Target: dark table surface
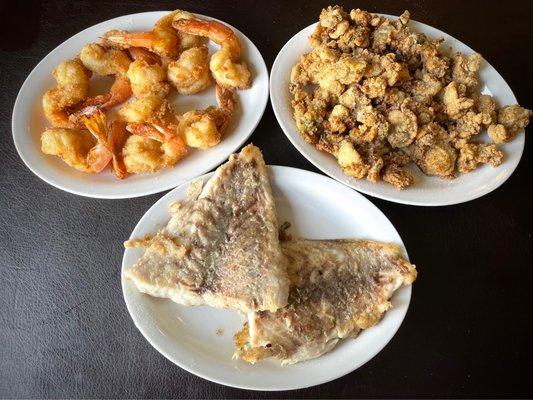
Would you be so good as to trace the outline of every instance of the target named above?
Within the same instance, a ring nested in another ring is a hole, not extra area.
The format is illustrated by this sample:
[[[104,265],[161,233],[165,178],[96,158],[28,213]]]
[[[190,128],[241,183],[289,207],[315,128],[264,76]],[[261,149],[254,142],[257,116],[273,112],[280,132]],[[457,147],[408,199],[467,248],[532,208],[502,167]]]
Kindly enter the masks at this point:
[[[0,132],[2,140],[0,151],[0,397],[227,397],[422,397],[533,396],[532,333],[533,227],[531,191],[532,175],[532,148],[527,145],[518,169],[502,187],[480,199],[465,204],[435,208],[413,207],[370,198],[396,226],[420,274],[414,288],[410,309],[400,330],[384,350],[360,369],[333,382],[303,390],[279,393],[249,392],[217,385],[187,373],[164,358],[144,339],[131,320],[122,297],[120,278],[122,243],[142,215],[162,194],[126,200],[102,200],[79,197],[56,189],[32,175],[17,155],[11,137],[11,112],[17,92],[29,72],[49,51],[78,31],[113,17],[137,12],[180,8],[216,17],[239,28],[259,47],[269,68],[282,45],[297,32],[314,21],[327,1],[270,2],[264,1],[80,1],[12,2],[1,0],[0,5]],[[532,2],[408,1],[347,1],[345,6],[398,15],[409,8],[414,18],[443,30],[480,52],[502,74],[523,106],[533,107],[530,53],[532,40]],[[286,139],[269,105],[251,140],[263,150],[267,163],[292,166],[317,171]]]

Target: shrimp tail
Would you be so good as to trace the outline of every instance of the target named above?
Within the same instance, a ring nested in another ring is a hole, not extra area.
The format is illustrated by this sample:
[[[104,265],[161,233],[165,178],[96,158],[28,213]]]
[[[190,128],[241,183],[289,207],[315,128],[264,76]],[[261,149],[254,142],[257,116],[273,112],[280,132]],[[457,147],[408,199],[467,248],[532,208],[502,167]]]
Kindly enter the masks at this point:
[[[128,136],[125,123],[120,121],[114,121],[111,125],[111,130],[110,137],[109,141],[113,151],[112,162],[114,172],[116,176],[120,179],[126,178],[128,174],[127,169],[124,163],[123,155],[122,151]]]
[[[81,109],[74,113],[70,114],[68,118],[71,126],[79,128],[83,128],[85,124],[82,117],[89,117],[101,110],[105,110],[125,101],[131,96],[132,92],[129,80],[125,77],[117,77],[110,90],[110,92],[104,95],[98,95],[87,99],[83,104]]]
[[[128,49],[130,56],[134,60],[142,60],[150,64],[161,64],[162,62],[161,57],[143,47],[132,47]]]
[[[115,80],[110,90],[109,97],[101,106],[103,108],[109,108],[114,106],[125,101],[131,97],[132,93],[131,85],[129,79],[126,77],[118,76]]]
[[[173,58],[177,57],[178,49],[177,39],[174,34],[166,34],[163,32],[149,31],[151,32],[130,32],[117,30],[113,30],[104,34],[102,40],[105,45],[114,46],[124,50],[133,47],[139,47],[144,48],[162,56]]]
[[[219,132],[223,134],[227,128],[235,108],[235,99],[233,90],[230,90],[219,85],[216,85],[216,98],[219,106],[213,110],[212,116],[214,116],[216,125]]]
[[[218,45],[230,48],[233,56],[237,58],[240,54],[240,46],[232,30],[223,24],[216,21],[210,21],[198,19],[177,19],[173,21],[172,26],[177,30],[184,33],[200,36],[207,37]]]
[[[215,89],[216,97],[219,108],[230,113],[233,113],[235,106],[235,101],[234,94],[233,90],[228,89],[223,87],[217,84]]]
[[[127,100],[131,97],[132,91],[130,82],[128,78],[119,76],[116,79],[110,89],[110,92],[104,95],[99,95],[92,98],[87,99],[84,105],[89,106],[96,106],[99,108],[106,109],[110,108]]]
[[[109,45],[113,45],[122,49],[127,49],[131,47],[139,47],[150,48],[154,39],[154,36],[152,32],[130,32],[119,30],[112,30],[105,33],[103,37],[101,38],[105,44]]]
[[[101,109],[98,104],[99,99],[93,98],[96,104],[92,104],[92,101],[85,102],[83,108],[76,112],[69,115],[68,117],[69,123],[73,128],[86,129],[83,117],[89,117]],[[102,95],[103,97],[107,95]],[[95,96],[98,97],[100,96]]]
[[[144,123],[128,123],[126,129],[132,133],[140,136],[156,140],[160,142],[166,141],[168,136],[162,128],[162,127],[158,125],[159,129],[156,128],[156,125],[152,124]]]
[[[96,173],[101,172],[109,163],[113,157],[113,153],[108,142],[108,136],[105,113],[100,110],[97,110],[89,116],[85,115],[81,116],[81,120],[89,131],[97,138],[97,144],[89,150],[86,159],[88,165],[91,170]]]
[[[96,137],[99,143],[107,143],[107,134],[106,117],[104,112],[97,108],[90,116],[82,115],[81,120],[89,131]]]

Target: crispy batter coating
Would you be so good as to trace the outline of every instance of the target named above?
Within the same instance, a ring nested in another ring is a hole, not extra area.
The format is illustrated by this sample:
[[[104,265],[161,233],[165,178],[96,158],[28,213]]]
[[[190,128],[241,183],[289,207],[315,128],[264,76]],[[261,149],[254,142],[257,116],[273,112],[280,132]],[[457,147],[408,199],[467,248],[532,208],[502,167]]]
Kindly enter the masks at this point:
[[[175,10],[161,17],[149,31],[135,32],[112,30],[101,35],[99,43],[88,43],[82,47],[77,58],[61,62],[52,73],[57,85],[43,94],[42,101],[43,112],[51,127],[41,134],[41,149],[43,153],[57,156],[74,168],[87,173],[99,173],[111,163],[117,177],[122,180],[130,173],[154,172],[160,169],[173,166],[188,153],[188,148],[207,149],[217,145],[222,139],[231,122],[236,105],[235,89],[248,89],[252,83],[252,74],[243,59],[240,39],[230,28],[216,21],[200,19],[187,11]],[[207,89],[214,82],[218,106],[212,105],[200,110],[191,110],[180,115],[174,112],[167,97],[175,91],[182,95],[191,95]],[[330,103],[330,92],[324,91],[322,96],[316,96],[318,100],[301,95],[294,105],[302,110],[300,126],[309,131],[310,140],[322,141],[318,138],[311,139],[316,132],[309,122]],[[358,81],[352,76],[355,71],[360,76],[367,65],[362,61],[358,63],[332,49],[339,58],[337,76],[331,79],[331,85],[343,86]],[[90,96],[90,82],[93,76],[114,76],[115,80],[108,93]],[[123,102],[114,121],[106,121],[106,112]],[[206,43],[209,39],[221,48],[210,56]],[[339,150],[335,141],[323,142],[333,152]],[[346,115],[336,117],[334,113],[330,118],[333,125],[341,122]],[[321,116],[327,120],[330,109]],[[327,81],[328,77],[320,75],[320,79]]]
[[[102,111],[97,111],[91,115],[83,117],[84,129],[74,129],[56,128],[48,129],[41,134],[41,149],[44,154],[55,155],[72,167],[86,173],[97,173],[102,171],[109,163],[113,157],[112,145],[109,140],[108,136],[108,128],[105,115]]]
[[[89,91],[89,81],[92,73],[85,67],[79,59],[62,61],[53,71],[52,74],[57,83],[56,87],[47,91],[43,96],[42,103],[44,114],[50,124],[54,127],[60,127],[67,128],[72,126],[69,120],[68,109],[83,101],[87,98]]]
[[[503,158],[503,153],[495,144],[484,144],[468,143],[460,149],[457,164],[458,170],[463,173],[466,173],[476,169],[479,163],[487,163],[495,167],[499,166],[502,162]]]
[[[127,76],[130,81],[133,94],[137,99],[153,95],[163,97],[169,92],[170,87],[167,81],[167,75],[164,69],[159,64],[152,64],[142,59],[138,59],[131,63],[127,71]]]
[[[343,170],[347,175],[352,176],[358,179],[362,179],[366,176],[368,172],[370,167],[363,160],[361,156],[354,147],[352,143],[348,141],[344,141],[341,145],[338,152],[338,161]]]
[[[478,72],[484,61],[479,54],[464,55],[458,52],[450,56],[444,53],[443,39],[430,40],[423,34],[411,31],[408,25],[410,14],[406,11],[395,21],[357,9],[346,12],[341,6],[331,6],[322,10],[317,27],[308,40],[313,51],[302,55],[299,62],[292,69],[289,88],[292,95],[293,115],[298,129],[303,138],[318,149],[333,154],[346,174],[357,179],[367,178],[371,182],[384,181],[402,190],[414,183],[413,176],[405,167],[413,162],[424,174],[447,179],[453,179],[458,172],[466,173],[485,163],[497,166],[503,161],[503,153],[496,145],[474,142],[486,129],[494,144],[504,143],[514,138],[529,122],[531,111],[516,105],[499,108],[491,95],[478,93]]]
[[[384,169],[382,179],[386,182],[401,190],[408,187],[412,184],[414,180],[410,172],[394,164],[388,164]]]
[[[176,88],[180,94],[188,95],[200,92],[211,86],[211,78],[209,68],[208,50],[206,46],[194,47],[181,53],[179,58],[168,65],[167,73],[168,79]]]
[[[83,172],[90,172],[90,168],[87,164],[86,157],[92,147],[95,145],[96,141],[90,133],[86,130],[82,130],[58,128],[52,128],[43,132],[41,138],[41,149],[44,154],[55,155],[59,157],[67,164]]]
[[[187,152],[185,144],[182,138],[177,135],[171,140],[160,142],[151,138],[145,137],[135,134],[129,136],[125,143],[124,147],[122,151],[124,163],[128,173],[134,173],[153,172],[166,167],[170,167],[176,164]]]
[[[457,156],[455,149],[447,142],[432,136],[426,135],[415,143],[413,154],[413,158],[418,166],[426,175],[433,176],[437,176],[443,178],[454,178],[455,163]]]
[[[495,102],[492,96],[488,95],[481,95],[477,98],[476,105],[476,111],[482,114],[482,123],[485,125],[490,125],[496,123],[497,119],[497,107]]]
[[[470,88],[474,88],[478,85],[477,73],[483,60],[480,54],[474,53],[468,57],[460,53],[455,53],[453,57],[454,64],[452,73],[452,77],[454,81],[460,84],[463,84]]]
[[[131,62],[127,55],[124,51],[116,49],[107,49],[96,43],[91,43],[84,46],[80,52],[79,57],[84,66],[91,71],[101,76],[112,75],[125,75],[127,72]]]
[[[416,137],[418,128],[416,115],[411,111],[407,109],[402,111],[398,110],[393,110],[388,113],[387,119],[390,124],[389,135],[387,138],[391,146],[394,148],[406,147],[412,143]]]
[[[522,130],[526,127],[532,114],[532,111],[521,107],[517,105],[510,105],[512,106],[507,106],[500,109],[497,114],[497,120],[498,124],[495,129],[489,126],[488,133],[494,143],[505,143],[511,140]]]
[[[466,112],[474,107],[475,101],[465,96],[466,89],[465,85],[453,81],[444,88],[443,95],[443,102],[445,106],[445,110],[448,115],[452,120],[456,120],[462,117]]]

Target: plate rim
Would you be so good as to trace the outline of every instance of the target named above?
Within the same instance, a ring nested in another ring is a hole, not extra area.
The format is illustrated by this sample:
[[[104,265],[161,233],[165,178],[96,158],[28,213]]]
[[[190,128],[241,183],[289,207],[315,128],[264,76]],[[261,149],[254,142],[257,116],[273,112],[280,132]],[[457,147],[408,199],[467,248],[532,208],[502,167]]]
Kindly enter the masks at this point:
[[[15,115],[20,111],[22,100],[22,93],[26,91],[34,78],[33,76],[40,67],[45,61],[49,57],[67,42],[74,38],[84,35],[88,30],[92,30],[100,25],[108,23],[118,19],[129,18],[149,14],[164,14],[172,11],[159,10],[161,11],[149,11],[122,15],[96,23],[69,37],[51,50],[35,65],[29,73],[20,87],[16,97],[11,115],[11,127],[12,139],[16,150],[20,158],[28,169],[41,180],[58,189],[65,192],[89,198],[116,200],[117,199],[125,199],[141,197],[163,192],[174,188],[184,182],[174,183],[170,183],[149,189],[120,194],[95,193],[90,190],[85,191],[71,188],[45,176],[41,170],[33,165],[26,154],[22,150],[22,146],[16,133],[16,126],[17,127]],[[210,163],[205,163],[206,167],[201,168],[199,174],[203,174],[214,169],[223,163],[229,155],[241,148],[244,143],[248,140],[262,120],[268,104],[270,95],[269,85],[270,81],[270,72],[266,64],[262,53],[252,40],[241,31],[225,21],[199,13],[192,13],[196,16],[210,20],[214,20],[223,23],[247,39],[249,43],[256,50],[260,57],[258,61],[260,65],[256,70],[261,70],[266,73],[267,85],[266,95],[263,95],[262,103],[258,115],[257,121],[250,127],[250,131],[239,140],[239,144],[223,158]],[[152,180],[158,178],[152,175]],[[90,183],[87,187],[92,187]]]
[[[455,197],[447,200],[443,197],[441,200],[431,201],[400,199],[391,195],[377,193],[373,190],[369,190],[359,187],[358,180],[354,182],[349,181],[347,175],[345,180],[340,180],[323,165],[319,162],[315,162],[310,154],[299,145],[289,132],[289,128],[282,122],[281,114],[283,105],[279,104],[274,100],[275,96],[273,96],[275,83],[273,78],[280,67],[282,53],[288,49],[297,36],[301,35],[303,32],[316,26],[319,22],[315,22],[305,27],[292,36],[282,47],[279,51],[272,65],[270,73],[271,77],[269,86],[270,98],[270,102],[277,121],[282,130],[285,135],[300,154],[316,168],[333,179],[361,193],[377,198],[395,203],[416,206],[435,207],[452,205],[466,203],[487,195],[501,186],[510,178],[518,166],[523,155],[525,144],[525,135],[523,129],[519,134],[522,140],[522,145],[516,158],[516,162],[508,167],[504,178],[476,193],[472,195],[467,195],[460,198]],[[471,53],[476,52],[471,47],[455,37],[435,27],[410,18],[410,21],[435,30],[445,34],[465,46]],[[484,58],[485,64],[492,68],[505,85],[515,103],[518,103],[517,98],[507,82],[495,68]],[[400,17],[394,15],[379,13],[373,13],[383,17],[396,19]],[[428,178],[438,179],[433,176]]]
[[[254,385],[243,382],[230,382],[214,377],[209,376],[195,368],[173,359],[171,355],[157,343],[151,339],[150,332],[144,328],[141,318],[131,310],[133,306],[126,290],[126,279],[124,275],[124,269],[130,265],[126,265],[126,255],[127,249],[124,249],[122,260],[120,277],[123,297],[128,312],[136,327],[148,343],[169,361],[180,368],[203,379],[225,386],[248,390],[261,391],[284,391],[302,389],[327,383],[349,374],[360,368],[372,359],[384,349],[394,337],[402,325],[411,303],[412,291],[412,284],[401,288],[406,291],[406,304],[401,308],[395,308],[401,312],[399,321],[396,326],[389,330],[389,337],[365,357],[358,364],[352,365],[340,372],[334,373],[327,377],[308,384],[277,387]],[[334,179],[319,173],[294,167],[275,165],[266,165],[270,175],[274,171],[308,174],[318,179],[338,186],[339,190],[350,191],[350,196],[355,196],[367,206],[374,208],[378,214],[386,220],[396,234],[399,243],[408,261],[409,257],[405,245],[398,231],[386,215],[366,197]],[[179,185],[152,204],[142,216],[133,229],[128,239],[134,239],[137,231],[143,221],[152,211],[171,198],[176,191],[196,180],[209,178],[215,173],[212,171],[192,179]]]

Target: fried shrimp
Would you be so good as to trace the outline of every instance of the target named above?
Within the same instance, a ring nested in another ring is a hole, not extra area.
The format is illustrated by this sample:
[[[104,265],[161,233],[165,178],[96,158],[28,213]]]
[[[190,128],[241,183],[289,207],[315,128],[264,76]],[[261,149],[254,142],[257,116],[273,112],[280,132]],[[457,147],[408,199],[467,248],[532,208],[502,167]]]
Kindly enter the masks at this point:
[[[178,54],[178,43],[177,36],[174,31],[165,29],[161,27],[155,27],[151,32],[130,32],[118,30],[113,30],[104,34],[103,38],[105,43],[110,43],[122,49],[127,49],[131,47],[141,47],[149,50],[161,57],[172,59],[176,58]]]
[[[171,82],[180,94],[190,95],[200,92],[208,88],[211,84],[211,79],[209,69],[208,50],[206,46],[191,48],[182,52],[177,60],[169,64],[167,68],[167,75],[169,82]]]
[[[194,19],[193,15],[187,12],[180,10],[176,10],[161,18],[156,22],[151,32],[131,32],[116,30],[109,31],[103,36],[104,42],[108,42],[122,49],[126,49],[132,47],[141,47],[149,50],[161,57],[168,60],[175,60],[181,50],[201,45],[201,38],[190,35],[178,33],[172,26],[173,21],[177,19]]]
[[[87,130],[56,128],[46,130],[41,137],[41,148],[43,153],[60,157],[67,164],[83,172],[92,173],[97,173],[102,171],[109,163],[113,157],[113,152],[109,142],[105,114],[99,110],[89,117],[83,116],[82,118]]]
[[[54,69],[53,76],[58,84],[42,96],[44,115],[52,127],[41,133],[41,149],[43,153],[57,156],[67,164],[82,172],[99,173],[109,165],[118,179],[123,179],[132,173],[154,172],[174,165],[188,153],[188,147],[207,149],[219,144],[236,107],[233,89],[250,87],[250,73],[246,65],[240,61],[242,47],[230,28],[219,23],[196,20],[193,14],[180,10],[176,10],[158,19],[149,32],[131,32],[116,30],[105,33],[99,42],[84,45],[76,59],[64,61]],[[175,93],[168,97],[173,86],[180,95],[196,94],[206,89],[215,83],[217,105],[176,115],[170,104]],[[110,89],[89,97],[91,76],[114,78]],[[207,39],[213,40],[221,47],[210,60]],[[118,105],[116,119],[107,123],[105,114],[116,115],[111,108]],[[180,31],[174,27],[175,21],[185,25]]]
[[[41,136],[41,149],[44,154],[59,156],[65,163],[74,168],[84,172],[91,172],[86,161],[86,156],[95,143],[94,138],[90,132],[86,130],[82,130],[67,128],[52,128],[44,131]]]
[[[186,144],[190,147],[204,149],[211,148],[219,143],[230,120],[234,110],[235,102],[232,91],[221,87],[217,85],[216,91],[218,107],[210,107],[205,110],[190,111],[182,115],[179,119],[178,132],[184,137]]]
[[[131,62],[129,58],[125,52],[115,49],[109,48],[105,48],[99,44],[95,43],[84,45],[79,55],[81,61],[85,67],[98,75],[105,76],[112,75],[125,76]]]
[[[72,115],[70,119],[73,124],[79,124],[79,120],[82,115],[90,115],[98,109],[107,109],[125,101],[131,96],[132,92],[129,80],[126,75],[131,62],[126,53],[120,50],[107,48],[95,43],[91,43],[83,47],[79,55],[81,61],[86,68],[97,75],[104,76],[115,75],[115,80],[108,93],[89,98],[85,101],[82,109],[76,113]]]
[[[184,33],[207,37],[215,43],[220,46],[220,50],[214,53],[211,57],[209,66],[214,78],[218,85],[227,88],[248,89],[250,86],[251,75],[245,63],[240,62],[241,50],[241,46],[239,41],[232,30],[226,26],[216,21],[179,19],[173,22],[173,26],[179,31]]]
[[[167,81],[167,76],[164,68],[157,64],[151,64],[144,60],[140,59],[132,62],[127,72],[127,76],[131,83],[133,94],[136,98],[140,98],[153,95],[164,97],[168,94],[170,87]]]
[[[64,128],[72,127],[72,124],[69,120],[69,109],[85,100],[88,96],[89,84],[91,73],[78,59],[64,61],[54,69],[52,74],[57,83],[57,87],[46,92],[43,97],[42,103],[45,116],[53,127]]]
[[[158,96],[153,95],[140,98],[138,98],[133,101],[126,104],[119,110],[119,118],[126,122],[142,122],[149,121],[152,117],[162,105],[164,101],[164,99]]]
[[[153,172],[166,167],[172,167],[182,158],[187,154],[187,147],[182,137],[174,130],[158,125],[139,123],[132,123],[127,125],[127,129],[133,134],[127,139],[122,151],[124,164],[128,173],[134,173]]]
[[[127,74],[135,100],[124,105],[119,111],[119,115],[121,119],[127,122],[145,122],[151,119],[152,117],[162,105],[170,87],[166,79],[166,72],[160,65],[148,63],[145,59],[138,59],[130,64]]]
[[[182,32],[178,32],[178,40],[180,51],[184,51],[192,48],[201,46],[203,42],[202,36],[199,36]],[[172,22],[180,19],[189,20],[194,20],[195,18],[193,14],[185,11],[180,10],[176,10],[171,13],[172,17]]]

